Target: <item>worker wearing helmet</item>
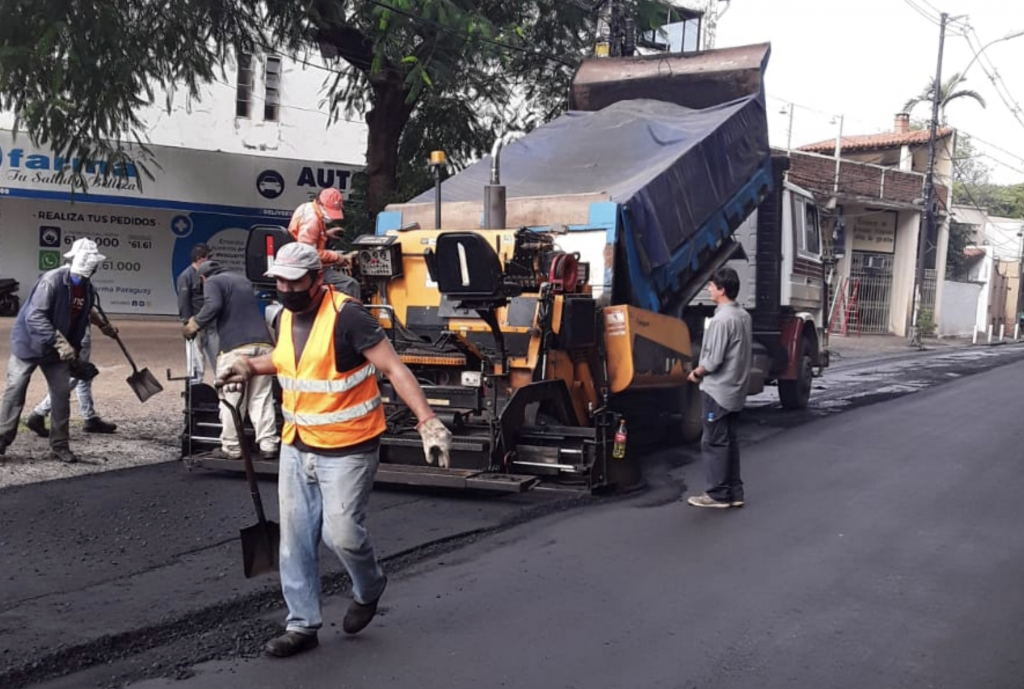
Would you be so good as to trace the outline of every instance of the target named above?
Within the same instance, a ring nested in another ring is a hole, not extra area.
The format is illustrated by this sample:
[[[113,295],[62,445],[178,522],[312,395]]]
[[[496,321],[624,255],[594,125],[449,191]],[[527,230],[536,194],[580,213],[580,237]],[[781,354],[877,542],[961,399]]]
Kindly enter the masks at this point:
[[[340,229],[340,223],[344,217],[342,193],[334,187],[324,189],[319,193],[316,199],[298,206],[293,214],[288,228],[289,232],[296,241],[314,247],[317,251],[323,267],[336,266],[349,266],[349,258],[343,253],[326,248],[327,240],[333,237]]]

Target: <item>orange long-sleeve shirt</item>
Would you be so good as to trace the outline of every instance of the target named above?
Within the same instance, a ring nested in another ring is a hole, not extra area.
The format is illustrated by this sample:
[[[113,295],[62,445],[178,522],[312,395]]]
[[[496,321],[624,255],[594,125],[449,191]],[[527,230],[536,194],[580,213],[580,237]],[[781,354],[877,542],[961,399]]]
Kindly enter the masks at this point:
[[[326,243],[328,238],[324,221],[314,202],[307,202],[298,206],[293,214],[288,229],[289,233],[299,242],[315,247],[324,266],[343,263],[343,254],[326,248]]]

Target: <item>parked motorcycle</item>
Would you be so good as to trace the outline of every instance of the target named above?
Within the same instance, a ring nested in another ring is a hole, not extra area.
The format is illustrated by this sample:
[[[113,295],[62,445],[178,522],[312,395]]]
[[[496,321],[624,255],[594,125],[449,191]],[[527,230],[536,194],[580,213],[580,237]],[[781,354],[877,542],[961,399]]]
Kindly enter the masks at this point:
[[[20,306],[20,300],[17,293],[20,286],[16,280],[9,278],[0,278],[0,317],[12,317],[18,314]]]

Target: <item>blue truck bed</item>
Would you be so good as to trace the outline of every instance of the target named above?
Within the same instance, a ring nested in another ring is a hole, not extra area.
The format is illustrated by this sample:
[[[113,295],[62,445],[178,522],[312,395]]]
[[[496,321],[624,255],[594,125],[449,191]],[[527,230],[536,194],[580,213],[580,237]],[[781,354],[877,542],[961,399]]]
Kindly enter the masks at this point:
[[[697,268],[705,249],[715,247],[739,225],[771,182],[764,96],[759,93],[700,110],[656,100],[641,99],[622,101],[595,112],[571,111],[508,145],[501,153],[501,179],[509,198],[601,193],[619,205],[634,304],[657,311],[667,292],[677,291],[680,271]],[[443,183],[443,202],[479,201],[491,175],[489,156]],[[410,202],[430,203],[435,192],[428,190]]]

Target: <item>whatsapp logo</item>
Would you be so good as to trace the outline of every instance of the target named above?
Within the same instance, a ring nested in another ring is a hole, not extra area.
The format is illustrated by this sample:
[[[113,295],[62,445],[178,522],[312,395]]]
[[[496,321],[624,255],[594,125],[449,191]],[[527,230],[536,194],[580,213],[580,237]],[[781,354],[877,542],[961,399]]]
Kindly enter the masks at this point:
[[[60,266],[61,262],[61,255],[60,251],[48,250],[41,250],[39,253],[39,270],[45,271],[54,269]]]

